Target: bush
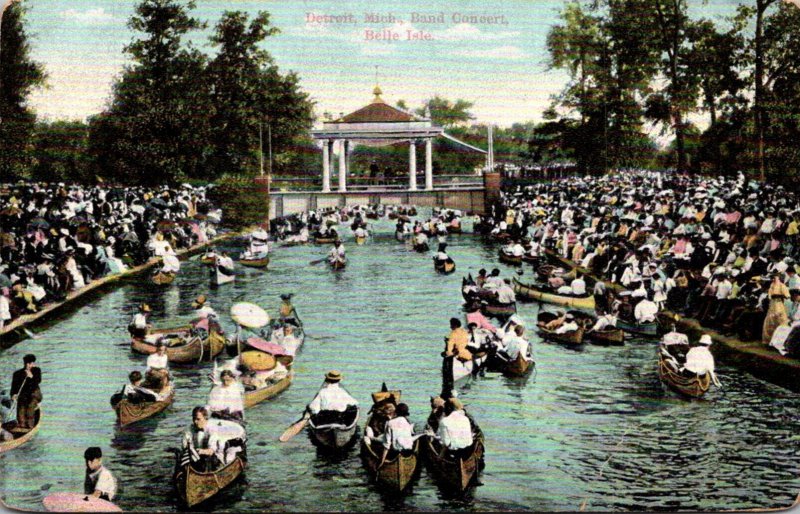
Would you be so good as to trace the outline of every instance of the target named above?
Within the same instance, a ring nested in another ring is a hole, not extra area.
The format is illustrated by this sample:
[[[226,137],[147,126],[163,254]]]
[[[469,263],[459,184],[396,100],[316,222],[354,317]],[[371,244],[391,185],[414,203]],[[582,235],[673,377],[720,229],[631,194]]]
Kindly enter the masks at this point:
[[[244,228],[252,225],[267,222],[269,215],[269,196],[263,187],[255,182],[254,177],[234,176],[222,176],[209,192],[209,199],[217,206],[223,210],[222,226],[236,230]]]

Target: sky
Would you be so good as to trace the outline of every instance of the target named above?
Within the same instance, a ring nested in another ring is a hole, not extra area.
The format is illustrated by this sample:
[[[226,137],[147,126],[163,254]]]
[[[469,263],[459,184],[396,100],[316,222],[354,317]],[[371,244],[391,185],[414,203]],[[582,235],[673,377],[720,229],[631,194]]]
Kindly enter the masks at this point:
[[[389,104],[402,99],[413,109],[435,94],[453,100],[461,98],[474,103],[472,112],[478,122],[507,126],[515,122],[540,121],[542,113],[568,81],[565,72],[548,69],[545,43],[548,30],[555,23],[565,0],[515,0],[493,1],[461,0],[430,0],[399,3],[395,0],[261,0],[198,0],[193,15],[213,26],[225,10],[240,10],[253,13],[266,9],[281,32],[261,45],[271,53],[282,71],[297,71],[303,88],[317,104],[316,113],[350,113],[369,102],[377,79]],[[125,26],[138,1],[134,0],[25,0],[29,10],[26,20],[32,43],[32,58],[44,64],[49,76],[46,88],[33,93],[30,103],[39,116],[49,119],[84,119],[103,110],[113,82],[128,60],[122,48],[137,36]],[[690,0],[693,15],[716,19],[733,12],[730,0]],[[207,41],[211,28],[192,37],[193,43],[203,51],[214,54]],[[394,37],[398,40],[383,40],[376,37]],[[409,40],[409,33],[421,38]]]

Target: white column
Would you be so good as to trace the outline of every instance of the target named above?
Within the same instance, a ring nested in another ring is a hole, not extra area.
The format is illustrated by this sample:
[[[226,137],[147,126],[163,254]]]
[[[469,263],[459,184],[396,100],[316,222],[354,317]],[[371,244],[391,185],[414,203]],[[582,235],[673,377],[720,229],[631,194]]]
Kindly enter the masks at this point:
[[[429,191],[433,189],[433,183],[432,160],[432,139],[430,138],[426,139],[425,159],[425,189]]]
[[[347,151],[347,142],[344,140],[340,140],[339,169],[339,186],[338,188],[339,192],[346,192],[347,157],[346,155]]]
[[[417,171],[416,152],[416,141],[412,140],[409,145],[409,191],[417,191],[417,179],[416,175]]]
[[[330,192],[330,149],[328,140],[323,140],[323,168],[322,191],[325,193]]]

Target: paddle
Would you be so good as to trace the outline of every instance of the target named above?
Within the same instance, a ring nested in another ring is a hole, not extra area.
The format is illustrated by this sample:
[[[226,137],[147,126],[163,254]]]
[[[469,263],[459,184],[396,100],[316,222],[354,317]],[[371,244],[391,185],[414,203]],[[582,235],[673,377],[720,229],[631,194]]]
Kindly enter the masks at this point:
[[[327,257],[317,260],[313,261],[312,260],[309,264],[313,266],[323,262],[327,260]]]
[[[286,429],[279,439],[280,442],[286,442],[298,434],[303,430],[310,420],[310,416],[306,411],[302,418]]]

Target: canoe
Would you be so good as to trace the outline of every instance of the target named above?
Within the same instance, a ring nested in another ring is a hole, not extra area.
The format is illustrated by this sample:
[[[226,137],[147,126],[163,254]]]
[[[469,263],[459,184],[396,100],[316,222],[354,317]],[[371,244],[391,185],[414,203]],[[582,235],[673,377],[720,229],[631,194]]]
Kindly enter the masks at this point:
[[[122,509],[113,503],[102,499],[78,493],[57,493],[46,496],[42,501],[46,511],[51,512],[84,512],[95,513],[122,512]]]
[[[327,237],[323,238],[319,237],[315,237],[314,239],[314,243],[317,244],[331,244],[335,243],[336,239],[335,237]]]
[[[517,303],[505,304],[488,303],[481,306],[481,310],[485,315],[491,317],[510,316],[517,313],[516,304]]]
[[[462,230],[461,226],[456,227],[452,226],[447,226],[447,233],[450,234],[461,234]]]
[[[116,412],[119,426],[123,427],[150,418],[165,410],[173,403],[174,397],[174,388],[165,400],[153,402],[144,402],[137,404],[132,404],[126,398],[119,402],[114,408]]]
[[[522,257],[522,261],[536,265],[542,262],[544,258],[541,256],[532,256],[529,254],[524,254]]]
[[[12,450],[21,446],[32,439],[38,432],[42,423],[42,419],[43,415],[41,407],[39,407],[36,412],[36,424],[32,429],[25,433],[18,434],[11,432],[15,437],[13,440],[5,442],[0,442],[0,454]]]
[[[450,261],[443,261],[443,262],[438,259],[434,259],[434,267],[437,272],[443,274],[450,274],[455,272],[456,266],[454,262]]]
[[[346,261],[340,260],[336,260],[334,261],[329,261],[329,264],[331,268],[335,271],[344,269],[346,266]]]
[[[476,373],[475,367],[477,364],[478,371],[486,365],[488,357],[485,353],[480,356],[470,361],[463,362],[456,358],[453,361],[453,384]]]
[[[234,461],[218,470],[213,472],[200,472],[188,465],[181,468],[176,472],[174,479],[179,498],[186,506],[191,508],[212,498],[238,478],[242,473],[245,467],[245,462],[238,456]]]
[[[165,273],[160,271],[152,276],[152,282],[157,285],[167,285],[172,283],[176,277],[176,273]]]
[[[314,421],[314,415],[309,421],[309,432],[313,441],[322,447],[331,450],[341,450],[347,448],[354,439],[357,431],[357,424],[359,416],[359,410],[355,409],[353,418],[346,424],[336,424],[316,425]]]
[[[226,343],[225,337],[217,332],[213,332],[204,340],[194,337],[189,339],[188,328],[183,331],[156,331],[147,335],[168,334],[175,334],[177,338],[182,338],[187,342],[176,346],[168,346],[166,351],[169,363],[180,364],[194,364],[203,361],[211,361],[223,351]],[[138,338],[131,338],[131,347],[134,352],[147,355],[156,353],[157,349],[155,341],[151,342]]]
[[[377,220],[380,217],[378,213],[374,211],[368,211],[365,215],[366,218],[371,219]]]
[[[213,265],[216,261],[216,254],[212,253],[207,253],[202,256],[200,260],[202,264],[209,265]]]
[[[659,349],[659,376],[663,383],[673,390],[683,395],[694,398],[700,398],[706,393],[710,386],[711,382],[710,374],[706,374],[699,376],[687,377],[676,371],[669,365]]]
[[[356,237],[355,240],[356,244],[359,245],[364,245],[366,242],[366,237]]]
[[[211,272],[211,284],[218,287],[218,286],[233,282],[236,277],[235,273],[232,269],[230,274],[226,274],[221,271],[219,265]]]
[[[511,238],[510,234],[509,234],[505,232],[500,232],[494,235],[490,235],[490,239],[494,241],[501,242],[506,242],[510,240]]]
[[[397,452],[390,452],[383,466],[379,466],[384,449],[383,444],[368,443],[365,438],[361,441],[361,456],[365,467],[371,475],[375,477],[376,482],[391,492],[400,493],[406,489],[413,479],[418,469],[420,445],[420,439],[416,440],[412,451],[403,453]],[[373,449],[373,444],[378,450]]]
[[[597,320],[593,315],[585,312],[572,310],[568,312],[573,315],[578,323],[582,325],[585,331],[583,336],[594,343],[600,345],[614,345],[616,346],[624,344],[624,331],[617,327],[606,327],[602,330],[598,331],[589,331],[590,328],[593,327]]]
[[[432,437],[425,437],[424,448],[424,456],[427,466],[433,477],[441,483],[449,491],[464,492],[477,477],[484,455],[484,447],[483,434],[477,429],[469,456],[465,458],[451,458],[447,452],[443,452],[440,443]]]
[[[659,326],[657,322],[647,323],[640,324],[640,323],[626,321],[622,319],[618,319],[617,323],[617,327],[628,333],[647,336],[657,337],[659,333]]]
[[[421,253],[428,252],[429,250],[429,246],[426,242],[422,244],[414,244],[413,249],[418,252]]]
[[[522,265],[522,256],[514,256],[507,253],[501,249],[499,252],[499,258],[500,262],[513,265]]]
[[[263,388],[252,391],[245,391],[244,400],[245,408],[250,408],[260,403],[276,396],[285,390],[291,385],[294,375],[293,370],[289,369],[288,374],[275,382]]]
[[[539,333],[545,338],[554,341],[570,345],[579,345],[583,343],[584,328],[579,326],[578,330],[577,330],[563,334],[556,334],[555,331],[550,331],[540,326],[537,326]]]
[[[513,282],[513,288],[515,293],[524,299],[579,309],[595,309],[595,301],[593,295],[579,297],[562,295],[543,291],[532,285],[520,283],[515,276]]]
[[[258,268],[266,268],[270,262],[270,258],[268,257],[258,258],[257,259],[241,258],[239,261],[240,264],[247,267]]]
[[[528,360],[520,353],[515,360],[506,364],[502,371],[502,374],[509,377],[520,377],[524,376],[533,370],[535,366],[535,362],[532,360]]]

